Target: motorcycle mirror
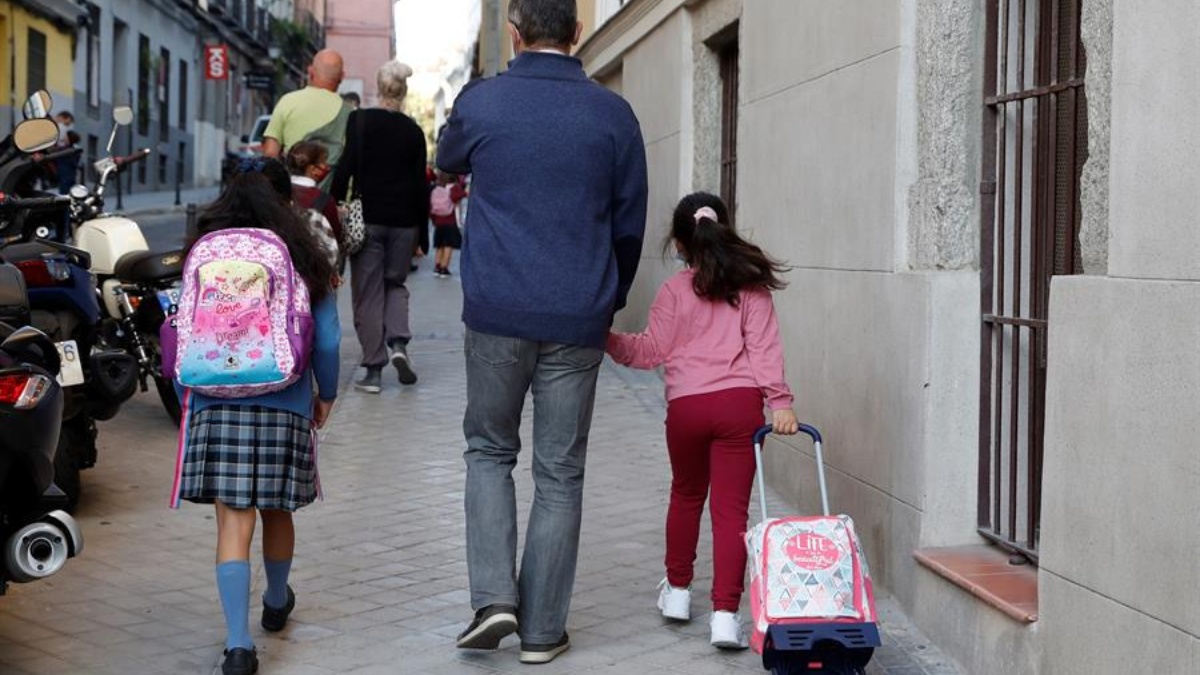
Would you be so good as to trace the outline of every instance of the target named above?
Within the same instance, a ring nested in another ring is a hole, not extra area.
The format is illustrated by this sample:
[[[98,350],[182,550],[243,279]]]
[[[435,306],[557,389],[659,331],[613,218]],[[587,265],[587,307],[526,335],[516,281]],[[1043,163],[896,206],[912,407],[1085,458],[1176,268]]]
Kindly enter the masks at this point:
[[[116,124],[120,126],[127,126],[133,123],[134,115],[132,108],[128,106],[115,107],[113,111],[113,119]]]
[[[52,375],[57,375],[61,368],[61,360],[56,346],[44,333],[30,326],[26,326],[13,331],[0,345],[0,349],[20,360],[39,365]]]
[[[38,118],[36,119],[28,119],[20,123],[13,132],[13,145],[25,153],[39,152],[53,147],[57,144],[59,137],[59,127],[51,118]]]
[[[33,93],[25,102],[22,110],[24,119],[28,119],[49,118],[53,103],[51,95],[46,90],[38,90]]]

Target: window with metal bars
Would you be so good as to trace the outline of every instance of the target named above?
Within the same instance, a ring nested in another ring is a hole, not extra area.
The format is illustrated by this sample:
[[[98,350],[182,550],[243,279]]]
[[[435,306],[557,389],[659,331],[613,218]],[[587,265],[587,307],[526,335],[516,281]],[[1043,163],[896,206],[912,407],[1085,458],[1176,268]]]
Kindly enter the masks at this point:
[[[47,52],[47,44],[46,35],[37,29],[29,28],[27,36],[28,43],[27,50],[26,86],[28,94],[46,88]]]
[[[86,92],[88,113],[93,117],[98,117],[100,108],[100,79],[101,57],[101,9],[95,5],[88,5],[89,18],[87,26],[86,55]]]
[[[170,120],[169,111],[170,95],[171,52],[163,46],[160,50],[160,57],[158,63],[158,82],[156,90],[159,109],[159,134],[160,140],[165,141],[169,138],[170,128]]]
[[[982,321],[978,522],[980,535],[1036,563],[1039,543],[1050,281],[1052,276],[1082,272],[1078,247],[1080,175],[1086,156],[1085,56],[1080,37],[1080,0],[987,0],[986,58],[983,132],[981,259]]]
[[[137,126],[137,133],[142,136],[148,136],[150,132],[150,117],[152,70],[152,58],[150,40],[145,34],[139,34],[138,51]],[[144,169],[139,168],[139,180],[144,183]],[[138,165],[144,167],[144,161]]]

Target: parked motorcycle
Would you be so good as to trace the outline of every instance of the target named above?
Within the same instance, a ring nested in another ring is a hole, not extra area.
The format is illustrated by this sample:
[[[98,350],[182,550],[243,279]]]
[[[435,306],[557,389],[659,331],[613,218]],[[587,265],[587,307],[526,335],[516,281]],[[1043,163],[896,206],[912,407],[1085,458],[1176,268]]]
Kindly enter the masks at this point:
[[[108,180],[126,167],[147,157],[150,151],[146,149],[125,157],[109,156],[97,161],[94,167],[98,177],[93,189],[78,184],[71,189],[71,217],[75,244],[90,255],[101,296],[104,314],[102,335],[107,345],[124,350],[138,360],[140,391],[148,391],[148,381],[152,380],[165,410],[176,424],[180,422],[181,408],[172,383],[162,372],[159,330],[170,307],[178,301],[178,290],[182,276],[183,250],[178,248],[162,251],[151,251],[137,223],[130,219],[105,213],[103,197]],[[114,109],[114,128],[108,146],[110,150],[118,128],[132,123],[134,113],[127,106]]]
[[[96,280],[102,313],[100,336],[103,346],[124,351],[137,361],[140,390],[146,392],[151,380],[167,414],[178,424],[181,416],[180,404],[172,384],[162,373],[159,330],[167,312],[177,300],[183,261],[182,249],[151,251],[139,226],[131,219],[106,213],[103,199],[108,181],[127,167],[146,158],[151,150],[144,149],[124,157],[112,156],[111,151],[118,129],[132,123],[134,115],[130,107],[119,107],[113,110],[114,125],[103,157],[94,164],[97,180],[93,188],[78,184],[70,190],[69,215],[71,242],[91,257],[90,269]],[[39,91],[26,106],[26,115],[34,118],[40,110],[50,110],[49,95]],[[54,228],[42,221],[33,227],[36,238],[54,237]],[[6,165],[0,156],[0,188]]]
[[[61,477],[77,479],[78,471],[69,466],[72,457],[64,447],[60,429],[64,405],[63,392],[56,380],[63,361],[55,345],[42,333],[31,327],[12,328],[30,319],[22,273],[10,264],[0,264],[0,318],[11,323],[0,323],[0,453],[0,596],[5,592],[9,582],[26,583],[51,576],[82,551],[84,541],[77,523],[65,510],[71,499],[55,482]]]
[[[71,196],[22,198],[6,195],[0,201],[0,256],[19,270],[26,285],[31,323],[58,345],[64,357],[60,378],[64,393],[60,448],[65,451],[59,461],[58,485],[67,494],[69,509],[79,500],[78,470],[93,466],[96,460],[96,421],[110,419],[136,390],[138,373],[137,359],[122,351],[109,348],[103,339],[100,307],[89,254],[76,247],[46,238],[40,215],[73,205]],[[13,133],[13,145],[28,155],[52,147],[57,138],[57,125],[51,120],[39,118],[23,121]]]

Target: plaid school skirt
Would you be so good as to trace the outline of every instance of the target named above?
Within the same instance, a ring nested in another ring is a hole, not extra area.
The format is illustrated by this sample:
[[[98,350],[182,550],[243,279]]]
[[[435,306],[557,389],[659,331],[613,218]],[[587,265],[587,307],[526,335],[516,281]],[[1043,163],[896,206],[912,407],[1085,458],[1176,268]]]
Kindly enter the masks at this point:
[[[209,504],[219,500],[230,507],[294,511],[313,502],[319,493],[313,433],[310,420],[290,412],[259,406],[221,405],[207,408],[190,416],[188,434],[183,452],[178,497],[191,502]]]

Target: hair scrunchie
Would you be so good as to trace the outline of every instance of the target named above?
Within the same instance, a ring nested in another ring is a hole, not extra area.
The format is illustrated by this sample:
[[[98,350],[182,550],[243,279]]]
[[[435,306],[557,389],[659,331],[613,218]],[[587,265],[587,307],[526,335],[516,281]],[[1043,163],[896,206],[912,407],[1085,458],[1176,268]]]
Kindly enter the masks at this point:
[[[250,157],[248,158],[243,158],[238,164],[235,170],[238,174],[255,173],[261,173],[264,169],[266,165],[266,159],[259,157]]]
[[[703,206],[696,210],[694,214],[694,218],[697,224],[699,224],[703,218],[707,218],[715,222],[719,222],[719,217],[715,210],[711,207],[707,206]]]

